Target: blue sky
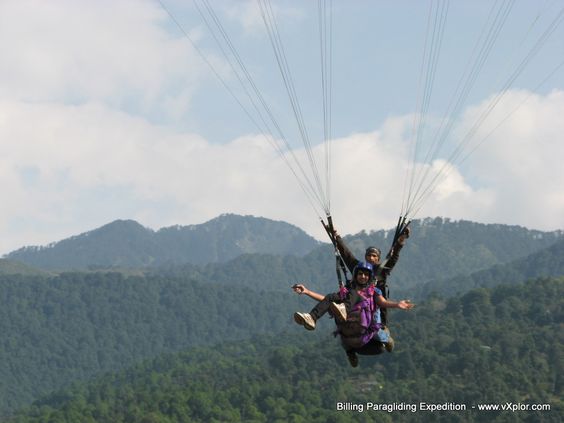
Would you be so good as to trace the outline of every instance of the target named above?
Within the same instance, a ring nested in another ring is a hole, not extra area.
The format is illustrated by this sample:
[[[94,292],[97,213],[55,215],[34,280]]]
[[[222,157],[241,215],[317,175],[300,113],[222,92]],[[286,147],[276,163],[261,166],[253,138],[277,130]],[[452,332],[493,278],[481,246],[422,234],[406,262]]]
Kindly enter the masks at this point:
[[[369,131],[382,124],[388,116],[411,114],[415,107],[429,4],[425,1],[392,2],[388,1],[334,1],[333,6],[333,53],[334,127],[336,136],[345,136],[352,132]],[[311,125],[319,129],[321,105],[317,1],[283,1],[274,4],[289,63],[293,69],[297,90]],[[471,103],[479,101],[496,90],[502,81],[497,77],[501,69],[507,73],[515,68],[515,61],[523,56],[530,44],[562,7],[562,2],[518,2],[511,10],[511,14],[470,96]],[[437,80],[433,95],[432,110],[442,113],[451,97],[494,3],[490,1],[451,2],[437,73]],[[280,76],[262,22],[258,16],[241,28],[242,13],[249,12],[234,5],[243,2],[215,2],[217,13],[229,9],[221,17],[234,42],[265,93],[276,98],[272,105],[280,107],[280,115],[290,117],[283,91]],[[558,34],[562,35],[561,28],[551,39],[513,86],[532,90],[558,61],[554,54],[562,56],[564,48]],[[186,29],[203,28],[201,44],[210,57],[219,53],[209,33],[202,25],[201,17],[184,2],[170,2],[169,9]],[[230,112],[231,101],[223,101],[216,113],[222,119],[233,114],[233,121],[229,129],[208,137],[212,139],[232,139],[230,132],[242,131],[238,127],[254,130],[244,115]],[[210,86],[197,93],[207,119],[218,104],[217,98],[229,98],[223,87],[212,78]],[[547,93],[552,87],[564,84],[564,72],[559,72],[539,92]],[[213,131],[213,127],[207,126],[200,132]],[[207,101],[210,92],[214,93],[212,102]],[[173,25],[170,32],[179,32]],[[249,8],[258,7],[251,1]]]
[[[317,215],[282,160],[216,78],[158,1],[126,0],[92,2],[63,0],[44,2],[6,0],[0,3],[0,134],[0,179],[6,200],[0,210],[0,254],[27,245],[42,245],[90,230],[116,219],[134,219],[151,228],[202,223],[228,211],[288,221],[323,240]],[[450,171],[415,217],[440,216],[548,230],[564,229],[564,177],[559,167],[564,151],[564,71],[562,67],[541,87],[537,85],[564,60],[564,27],[561,23],[478,129],[474,142],[484,142],[463,164],[449,163],[447,151],[462,139],[527,52],[564,6],[564,0],[516,1],[452,128],[445,151],[429,164],[417,162],[417,167],[435,169],[446,165]],[[420,82],[424,43],[430,7],[448,2],[408,1],[333,1],[332,158],[331,210],[342,233],[393,227],[400,209]],[[275,1],[271,2],[315,153],[321,158],[322,120],[317,1]],[[213,1],[212,5],[300,159],[305,156],[256,1]],[[434,133],[448,107],[494,4],[490,1],[450,2],[427,115],[427,133]],[[162,1],[228,84],[240,95],[235,79],[191,1]]]

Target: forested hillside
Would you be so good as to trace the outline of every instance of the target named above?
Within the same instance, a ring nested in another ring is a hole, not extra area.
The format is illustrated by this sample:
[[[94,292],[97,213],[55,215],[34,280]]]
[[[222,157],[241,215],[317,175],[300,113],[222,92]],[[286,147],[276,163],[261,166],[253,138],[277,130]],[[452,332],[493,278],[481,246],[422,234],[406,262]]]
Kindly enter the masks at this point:
[[[123,368],[143,359],[155,356],[164,352],[177,351],[193,346],[245,338],[258,333],[275,333],[289,326],[292,310],[298,309],[299,299],[288,291],[284,297],[274,296],[261,290],[241,290],[203,284],[187,279],[146,278],[133,276],[127,277],[117,273],[68,273],[53,277],[0,276],[0,413],[26,403],[39,396],[76,380],[87,379],[101,372]]]
[[[453,277],[459,275],[465,275],[503,263],[518,259],[522,259],[553,244],[564,237],[562,231],[546,232],[536,231],[517,226],[478,223],[467,221],[454,221],[438,218],[428,218],[421,220],[416,220],[411,223],[412,234],[401,254],[401,258],[393,273],[393,284],[399,288],[409,289],[431,280]],[[368,233],[361,233],[345,239],[358,257],[363,257],[365,246],[372,245],[380,246],[384,253],[389,249],[393,235],[393,231],[379,231]],[[316,250],[310,254],[316,254]]]
[[[561,422],[564,418],[564,394],[563,377],[564,335],[561,329],[564,322],[564,278],[535,280],[523,285],[474,290],[461,297],[425,302],[412,312],[399,314],[394,320],[394,334],[398,340],[395,352],[374,357],[361,357],[361,367],[351,370],[337,341],[327,334],[323,340],[307,340],[311,335],[299,327],[292,328],[285,336],[263,337],[240,343],[223,344],[217,348],[196,348],[180,354],[164,356],[123,372],[102,377],[92,383],[73,387],[40,400],[30,409],[21,412],[9,422],[110,422],[130,421],[164,423],[184,421],[203,422],[219,421],[242,422],[428,422]],[[551,408],[541,411],[480,411],[477,407],[482,404],[509,404],[525,407],[542,404]],[[420,403],[445,405],[446,411],[424,411]],[[369,403],[391,408],[377,411],[366,409]],[[348,411],[337,411],[337,403],[348,404]],[[522,293],[531,291],[533,285],[535,290],[534,300]]]
[[[468,275],[512,260],[533,261],[528,258],[529,254],[538,253],[542,257],[546,248],[563,239],[561,232],[546,233],[505,225],[487,225],[470,222],[453,222],[441,219],[428,219],[412,222],[412,235],[401,252],[400,259],[388,281],[392,292],[417,298],[423,294],[421,288],[424,284]],[[171,266],[162,266],[150,271],[156,274],[179,275],[189,274],[192,278],[236,286],[259,287],[264,289],[285,291],[290,282],[305,281],[314,289],[323,292],[333,290],[336,285],[335,264],[332,246],[322,246],[303,257],[254,254],[241,256],[223,264]],[[362,233],[344,239],[358,258],[363,258],[366,246],[379,245],[385,253],[391,242],[393,234],[388,231],[379,231],[368,234]],[[551,265],[542,273],[528,273],[526,277],[562,275],[561,271],[549,272],[555,265]],[[545,266],[537,264],[536,268],[539,272]],[[556,259],[563,266],[561,257]]]
[[[144,272],[136,270],[128,274],[112,272],[71,272],[54,275],[0,275],[0,414],[6,413],[56,389],[60,389],[75,381],[88,380],[104,372],[123,369],[141,360],[198,346],[245,339],[258,334],[273,336],[294,325],[291,316],[294,311],[308,311],[314,301],[294,295],[289,288],[292,283],[304,281],[323,294],[337,289],[334,259],[330,247],[324,246],[305,256],[254,254],[242,255],[224,264],[160,266]],[[435,220],[413,222],[413,232],[389,281],[393,298],[398,298],[400,287],[407,281],[406,296],[417,301],[431,293],[430,304],[439,311],[449,307],[448,296],[477,287],[517,283],[541,276],[559,277],[564,274],[561,233],[539,233],[521,228]],[[362,254],[366,244],[378,244],[378,236],[387,237],[385,233],[362,234],[349,239],[351,246]],[[476,264],[471,256],[476,250],[497,264],[490,269],[476,272],[484,263]],[[393,330],[400,329],[410,314],[394,311],[390,314]],[[331,321],[325,318],[318,331],[308,334],[315,337],[330,331]],[[29,267],[5,262],[9,268],[29,272]],[[437,334],[425,328],[419,329],[437,341]],[[498,261],[508,258],[518,260],[502,266]],[[400,274],[411,274],[411,279],[400,279]],[[521,256],[525,251],[533,251],[531,256]],[[418,299],[416,288],[423,286]],[[424,256],[426,266],[419,266]],[[423,306],[415,315],[427,309]]]
[[[232,278],[231,266],[252,266],[245,274],[254,283],[253,265],[262,259],[253,254],[279,256],[282,261],[287,255],[299,258],[286,264],[296,267],[296,277],[313,272],[326,279],[334,273],[326,270],[332,256],[331,248],[326,244],[322,246],[298,228],[286,223],[248,216],[223,215],[204,224],[172,227],[153,231],[133,221],[116,221],[95,230],[42,247],[25,247],[9,254],[5,257],[45,270],[130,269],[165,268],[186,267],[200,274],[218,270],[214,278],[223,283],[222,274]],[[549,246],[564,236],[560,231],[544,232],[509,225],[491,225],[437,218],[411,222],[413,235],[402,255],[401,264],[394,272],[394,277],[401,288],[410,288],[438,277],[446,278],[469,273],[526,256]],[[368,233],[364,232],[344,238],[357,257],[363,257],[364,249],[369,245],[377,245],[386,253],[390,246],[393,234],[391,230],[381,230]],[[229,270],[222,270],[217,263],[224,263]],[[237,257],[250,255],[239,261]],[[324,270],[312,270],[316,266]]]
[[[264,253],[284,255],[304,255],[320,244],[300,229],[290,224],[251,216],[223,215],[203,224],[165,228],[155,231],[144,227],[132,220],[115,221],[100,228],[42,247],[26,247],[10,253],[5,257],[47,270],[82,270],[96,268],[143,268],[165,264],[181,263],[204,264],[212,262],[225,262],[242,254],[253,253]]]
[[[483,270],[467,275],[462,275],[454,278],[446,279],[441,279],[421,285],[414,292],[414,296],[420,298],[437,293],[448,296],[464,292],[477,287],[490,287],[504,283],[520,283],[527,279],[548,276],[564,275],[564,241],[559,241],[551,246],[529,256],[504,264],[496,265],[489,269]]]
[[[0,274],[7,275],[48,275],[48,272],[40,270],[31,266],[24,264],[20,262],[6,259],[0,259]]]

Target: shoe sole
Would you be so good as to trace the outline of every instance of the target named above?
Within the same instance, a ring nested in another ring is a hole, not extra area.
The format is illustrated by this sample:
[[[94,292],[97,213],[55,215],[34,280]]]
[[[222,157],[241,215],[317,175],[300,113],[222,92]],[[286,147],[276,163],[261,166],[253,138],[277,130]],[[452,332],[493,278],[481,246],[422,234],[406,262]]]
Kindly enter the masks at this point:
[[[308,323],[306,321],[299,313],[294,313],[294,319],[296,323],[303,326],[308,330],[314,330],[315,328]]]
[[[331,302],[330,309],[335,318],[339,321],[346,321],[346,315],[343,315],[341,311],[337,306],[332,303]]]

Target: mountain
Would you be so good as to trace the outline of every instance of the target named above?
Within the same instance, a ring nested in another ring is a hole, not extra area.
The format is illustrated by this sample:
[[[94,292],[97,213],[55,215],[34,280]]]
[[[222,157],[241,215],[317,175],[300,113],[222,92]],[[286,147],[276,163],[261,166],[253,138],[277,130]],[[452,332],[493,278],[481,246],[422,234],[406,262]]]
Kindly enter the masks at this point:
[[[48,273],[28,265],[16,261],[5,259],[0,259],[0,275],[12,275],[16,274],[25,275],[47,275]]]
[[[419,287],[416,296],[425,297],[431,294],[440,294],[446,296],[456,295],[480,287],[492,287],[497,285],[510,283],[517,284],[529,279],[544,277],[564,275],[564,239],[540,251],[523,258],[506,263],[496,265],[490,268],[469,274],[447,279],[441,279],[429,282]]]
[[[423,284],[467,275],[515,260],[530,261],[527,257],[545,249],[564,238],[561,231],[547,232],[536,231],[516,226],[483,224],[472,222],[436,218],[412,221],[412,235],[401,252],[399,261],[388,280],[392,296],[405,295],[413,299],[420,297],[419,293]],[[181,275],[188,274],[195,279],[233,286],[286,291],[290,285],[298,281],[304,281],[308,286],[320,292],[329,292],[336,289],[335,259],[332,247],[328,245],[321,245],[302,257],[259,254],[248,254],[237,257],[225,263],[215,263],[202,266],[193,265],[163,266],[152,269],[153,274]],[[392,241],[393,231],[378,230],[343,237],[357,258],[362,259],[366,246],[377,245],[386,253]],[[560,276],[560,272],[550,272],[546,276]]]
[[[204,264],[212,262],[225,262],[245,253],[266,253],[284,255],[304,255],[319,245],[317,241],[295,226],[285,223],[257,217],[226,214],[200,225],[176,226],[153,231],[132,220],[118,220],[97,229],[42,247],[25,247],[7,254],[6,258],[28,264],[45,270],[71,270],[101,268],[141,268],[167,264]]]
[[[324,281],[325,285],[315,288],[320,292],[334,291],[337,287],[334,275],[332,280],[323,279],[323,272],[333,273],[334,263],[304,266],[304,259],[290,256],[244,255],[225,265],[206,265],[207,275],[197,266],[183,267],[185,274],[179,271],[133,275],[111,272],[80,272],[46,276],[0,275],[0,376],[0,412],[13,409],[55,389],[61,388],[77,380],[86,380],[100,373],[124,368],[138,361],[196,346],[248,338],[259,333],[268,336],[293,326],[291,316],[294,311],[307,311],[315,304],[312,300],[293,294],[290,289],[291,283],[304,280],[295,275],[306,276],[309,281]],[[488,286],[503,284],[510,297],[518,292],[515,284],[531,277],[530,268],[524,264],[537,265],[537,274],[564,276],[564,256],[561,241],[538,253],[511,266],[496,266],[488,277],[476,280],[488,281]],[[419,311],[429,307],[438,311],[449,307],[449,301],[432,296],[426,307],[414,294],[407,297],[417,300]],[[390,320],[394,332],[401,327],[407,314],[393,310]],[[323,318],[314,334],[330,333],[331,320]],[[464,293],[473,287],[462,278],[458,285]],[[535,282],[526,286],[534,293],[527,298],[537,298]],[[427,328],[419,328],[424,333],[429,333]]]
[[[195,347],[247,339],[258,334],[264,337],[275,336],[293,325],[291,316],[294,311],[306,311],[314,305],[312,300],[293,294],[289,288],[292,283],[304,281],[320,293],[336,291],[335,263],[331,248],[325,244],[302,257],[286,255],[243,254],[225,263],[209,263],[205,265],[163,265],[146,271],[127,274],[108,271],[67,272],[51,275],[0,274],[0,416],[43,395],[77,381],[83,381],[105,372],[122,369],[142,360]],[[563,260],[561,233],[540,233],[522,228],[454,222],[440,219],[413,222],[413,232],[390,279],[392,298],[396,298],[404,280],[410,294],[425,283],[475,275],[485,267],[498,270],[476,280],[475,286],[503,284],[508,295],[520,294],[514,284],[537,275],[562,276]],[[370,234],[362,233],[346,239],[361,254],[367,244],[385,245],[390,232],[378,231]],[[451,300],[433,296],[426,303],[418,299],[417,317],[428,308],[439,311],[450,310]],[[401,331],[408,314],[394,311],[391,321],[393,332]],[[324,319],[311,337],[330,332],[331,320]],[[442,337],[426,327],[418,327],[419,332],[442,343]],[[139,238],[154,234],[134,222],[126,222],[138,231]],[[536,284],[526,284],[532,298],[537,298]],[[453,310],[465,314],[453,299]],[[427,358],[428,352],[418,349],[417,354]],[[471,295],[485,297],[482,289]],[[457,290],[444,292],[449,297]],[[400,273],[411,278],[399,279]],[[522,310],[512,314],[517,319]],[[507,305],[499,309],[507,313]]]
[[[313,273],[325,280],[315,280],[314,284],[322,286],[334,278],[333,254],[328,244],[321,244],[298,228],[289,224],[251,216],[223,215],[201,225],[176,226],[153,231],[131,220],[113,222],[95,230],[42,247],[26,247],[10,253],[5,258],[45,270],[128,269],[171,269],[177,266],[190,268],[195,275],[207,275],[222,282],[225,277],[233,279],[233,268],[239,268],[243,262],[249,269],[237,272],[245,280],[256,280],[265,276],[253,273],[254,268],[264,270],[263,255],[279,256],[281,261],[291,261],[297,273],[289,275],[293,278],[306,277]],[[467,274],[526,256],[547,247],[563,237],[562,231],[542,232],[516,226],[484,224],[438,218],[428,218],[411,222],[412,236],[401,254],[401,258],[393,273],[393,279],[400,289],[408,289],[437,278],[437,274],[444,278]],[[357,258],[362,258],[367,245],[378,245],[385,254],[389,248],[393,237],[392,230],[378,230],[343,237]],[[286,260],[283,256],[293,256],[299,260]],[[283,279],[288,280],[288,273],[283,271]],[[313,269],[314,265],[320,267],[321,271]],[[283,282],[277,278],[276,284]]]
[[[461,220],[456,222],[446,218],[427,218],[411,222],[412,235],[401,253],[399,262],[394,269],[390,283],[402,290],[411,289],[433,280],[465,275],[513,260],[522,259],[553,244],[559,240],[564,239],[563,231],[542,232],[518,226],[495,224],[484,224]],[[347,243],[358,258],[363,257],[364,249],[370,245],[379,246],[385,254],[389,250],[394,232],[381,230],[368,233],[362,232],[356,235],[345,237]]]
[[[71,387],[45,397],[7,421],[11,423],[88,421],[187,422],[227,421],[232,422],[365,422],[370,421],[393,422],[561,422],[564,418],[564,386],[561,381],[564,346],[562,299],[564,295],[564,278],[531,281],[537,291],[534,300],[520,293],[530,291],[530,284],[474,290],[445,302],[433,300],[401,315],[394,331],[397,340],[394,352],[371,357],[361,356],[359,368],[351,369],[337,340],[327,334],[320,340],[295,325],[279,336],[264,336],[243,342],[221,344],[216,347],[201,347],[159,357],[118,373],[107,374],[89,383]],[[499,409],[480,410],[483,405]],[[429,412],[431,406],[443,407]]]

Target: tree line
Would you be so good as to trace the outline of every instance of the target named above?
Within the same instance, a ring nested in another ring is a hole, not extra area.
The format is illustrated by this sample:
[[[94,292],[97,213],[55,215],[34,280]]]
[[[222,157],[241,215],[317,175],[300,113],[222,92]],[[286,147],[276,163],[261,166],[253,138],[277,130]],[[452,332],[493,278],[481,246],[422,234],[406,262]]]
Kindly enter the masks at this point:
[[[285,335],[256,337],[250,340],[219,344],[214,347],[201,347],[147,361],[130,369],[105,375],[88,384],[80,384],[47,397],[9,419],[9,423],[48,422],[143,422],[164,423],[181,421],[204,422],[224,421],[237,422],[416,422],[420,421],[443,422],[560,422],[564,417],[562,374],[564,346],[562,297],[564,293],[564,278],[534,280],[518,285],[502,285],[492,289],[480,288],[454,298],[433,297],[410,313],[396,313],[393,318],[393,332],[397,340],[396,351],[374,357],[361,357],[361,366],[351,369],[338,342],[327,333],[314,339],[300,327],[291,327]],[[337,402],[355,404],[376,403],[383,404],[454,403],[467,405],[467,410],[434,412],[418,411],[373,412],[336,411]],[[480,412],[471,408],[474,403],[549,403],[552,410],[520,412],[496,411]]]

